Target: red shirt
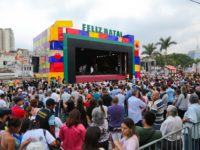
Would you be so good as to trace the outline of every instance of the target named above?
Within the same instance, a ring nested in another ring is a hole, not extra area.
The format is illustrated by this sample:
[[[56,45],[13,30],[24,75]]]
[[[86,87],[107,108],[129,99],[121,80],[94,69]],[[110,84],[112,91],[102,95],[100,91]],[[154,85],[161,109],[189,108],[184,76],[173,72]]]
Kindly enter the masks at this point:
[[[61,145],[64,150],[82,150],[82,147],[84,142],[86,131],[85,127],[81,124],[80,124],[76,126],[75,125],[71,127],[70,128],[65,125],[67,124],[64,124],[60,129],[59,136],[62,142],[63,142],[62,145]]]

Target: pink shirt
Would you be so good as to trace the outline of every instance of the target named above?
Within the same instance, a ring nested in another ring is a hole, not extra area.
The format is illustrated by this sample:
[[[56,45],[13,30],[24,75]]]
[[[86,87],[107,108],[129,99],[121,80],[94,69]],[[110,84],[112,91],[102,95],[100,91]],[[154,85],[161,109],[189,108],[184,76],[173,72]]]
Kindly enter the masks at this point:
[[[82,147],[84,140],[86,132],[86,131],[85,127],[81,124],[78,124],[80,125],[70,127],[70,128],[65,125],[67,124],[65,124],[60,128],[59,137],[60,137],[62,142],[63,142],[62,144],[62,148],[65,150],[82,150]]]

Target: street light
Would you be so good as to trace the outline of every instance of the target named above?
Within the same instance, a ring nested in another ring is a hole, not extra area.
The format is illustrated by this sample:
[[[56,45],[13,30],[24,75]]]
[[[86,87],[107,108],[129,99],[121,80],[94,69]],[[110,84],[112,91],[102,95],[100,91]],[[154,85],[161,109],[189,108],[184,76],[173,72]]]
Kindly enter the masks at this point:
[[[190,1],[195,3],[200,4],[200,2],[194,0],[190,0]]]

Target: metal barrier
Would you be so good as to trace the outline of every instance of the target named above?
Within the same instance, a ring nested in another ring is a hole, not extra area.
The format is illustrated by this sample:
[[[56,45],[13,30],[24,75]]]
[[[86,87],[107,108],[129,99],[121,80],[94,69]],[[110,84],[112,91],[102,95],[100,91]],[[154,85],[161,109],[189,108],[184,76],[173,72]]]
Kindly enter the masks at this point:
[[[145,145],[140,147],[139,150],[200,150],[200,122],[196,123],[192,123],[191,122],[184,124],[183,128],[171,133],[166,135],[159,139],[149,143]]]

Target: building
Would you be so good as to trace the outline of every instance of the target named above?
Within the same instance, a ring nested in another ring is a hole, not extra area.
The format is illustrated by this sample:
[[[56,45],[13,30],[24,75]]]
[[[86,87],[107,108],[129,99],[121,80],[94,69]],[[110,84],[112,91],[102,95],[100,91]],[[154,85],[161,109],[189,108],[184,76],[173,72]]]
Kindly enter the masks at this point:
[[[39,56],[39,65],[35,64],[35,66],[39,66],[39,69],[33,69],[35,70],[39,70],[38,74],[35,75],[38,77],[45,77],[49,79],[54,78],[64,80],[69,83],[82,82],[89,82],[107,80],[112,80],[125,79],[127,76],[132,77],[134,74],[138,79],[140,76],[140,69],[139,46],[139,41],[134,40],[134,35],[122,35],[122,32],[115,30],[105,28],[86,24],[82,24],[82,29],[74,29],[72,21],[56,21],[53,25],[48,28],[33,39],[34,52],[35,56]]]
[[[188,56],[192,58],[193,59],[200,59],[200,50],[193,50],[188,52]]]
[[[13,30],[10,28],[6,28],[4,29],[0,29],[0,51],[3,52],[14,51],[15,49],[15,40]]]
[[[31,60],[32,54],[26,49],[19,49],[16,51],[6,51],[0,54],[0,79],[4,79],[20,77],[22,78],[25,77],[32,77],[33,75],[33,69]]]

